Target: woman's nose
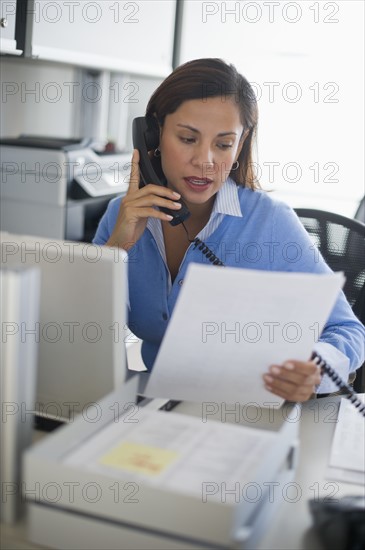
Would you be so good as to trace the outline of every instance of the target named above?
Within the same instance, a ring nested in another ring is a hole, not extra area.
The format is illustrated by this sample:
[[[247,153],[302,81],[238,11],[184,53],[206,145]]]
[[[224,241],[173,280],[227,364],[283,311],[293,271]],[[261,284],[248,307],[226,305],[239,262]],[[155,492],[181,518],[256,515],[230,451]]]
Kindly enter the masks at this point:
[[[193,163],[202,167],[214,167],[214,155],[212,150],[209,145],[200,144],[195,148],[193,156]]]

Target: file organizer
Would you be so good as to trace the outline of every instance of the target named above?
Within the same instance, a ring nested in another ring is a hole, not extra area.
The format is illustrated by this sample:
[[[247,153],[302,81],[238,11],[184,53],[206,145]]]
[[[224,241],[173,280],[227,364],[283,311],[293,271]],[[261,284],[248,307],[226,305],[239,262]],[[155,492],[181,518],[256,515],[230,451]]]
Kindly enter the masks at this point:
[[[257,409],[254,423],[241,419],[240,425],[233,426],[239,435],[242,428],[265,434],[270,433],[272,438],[268,451],[261,454],[259,460],[253,462],[250,482],[268,490],[258,499],[244,499],[237,503],[235,498],[203,500],[201,496],[168,487],[161,487],[138,481],[138,494],[133,496],[130,473],[120,473],[114,478],[100,471],[88,471],[87,467],[68,463],[70,457],[82,452],[86,457],[91,444],[102,452],[108,430],[112,430],[116,420],[124,431],[123,420],[135,409],[126,410],[128,396],[126,384],[122,389],[109,395],[100,404],[102,413],[97,423],[91,423],[80,417],[72,424],[62,428],[33,447],[26,454],[24,464],[25,485],[38,490],[26,495],[28,509],[28,536],[33,543],[53,548],[126,549],[159,548],[163,549],[186,548],[254,548],[281,502],[283,486],[293,479],[297,463],[299,418],[297,405],[287,405],[285,409]],[[184,403],[184,413],[158,411],[161,429],[171,416],[193,420],[202,426],[202,420],[195,418],[194,403],[190,413],[189,404]],[[136,496],[136,503],[115,498],[115,489],[118,485],[130,497]],[[232,424],[219,422],[213,419],[210,423],[219,425],[219,430],[231,430]],[[277,494],[274,500],[268,488],[276,484]],[[85,488],[91,490],[87,498],[82,493]],[[117,409],[124,412],[116,418],[115,413]],[[150,409],[155,401],[146,400]],[[69,487],[75,488],[70,498]]]
[[[127,306],[127,254],[124,250],[108,247],[101,247],[87,243],[57,240],[1,232],[1,250],[4,268],[16,262],[25,266],[37,267],[40,271],[40,303],[38,327],[24,325],[25,329],[36,332],[24,336],[27,340],[38,339],[38,373],[35,400],[35,413],[39,416],[67,422],[122,384],[128,375],[125,343],[128,333],[126,324]]]
[[[29,267],[17,264],[10,266],[2,266],[0,274],[1,317],[2,331],[0,381],[1,392],[0,457],[1,510],[1,522],[12,523],[19,517],[22,511],[20,492],[21,481],[20,474],[20,455],[31,442],[33,427],[32,423],[36,392],[37,367],[38,345],[34,336],[23,337],[21,333],[21,325],[25,324],[29,328],[33,328],[39,317],[41,273],[37,267]]]

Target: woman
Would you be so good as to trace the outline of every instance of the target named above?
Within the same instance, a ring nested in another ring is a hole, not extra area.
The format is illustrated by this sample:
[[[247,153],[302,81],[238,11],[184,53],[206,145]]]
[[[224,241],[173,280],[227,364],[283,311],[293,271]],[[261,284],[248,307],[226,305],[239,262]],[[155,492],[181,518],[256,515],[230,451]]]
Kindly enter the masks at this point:
[[[147,106],[146,115],[157,118],[160,135],[159,147],[150,153],[153,163],[160,163],[167,182],[166,187],[151,182],[140,188],[139,152],[134,150],[129,189],[125,197],[112,200],[98,227],[94,243],[120,247],[128,251],[130,312],[129,325],[132,331],[143,340],[142,356],[148,369],[152,367],[174,306],[189,262],[208,262],[203,253],[190,242],[196,237],[207,242],[225,265],[276,271],[329,272],[329,268],[313,249],[312,242],[293,211],[287,206],[273,199],[260,189],[253,170],[252,150],[257,124],[257,106],[253,90],[245,78],[232,66],[219,59],[199,59],[180,65],[155,91]],[[342,293],[315,348],[344,379],[364,361],[364,328],[353,314]],[[263,381],[266,388],[275,394],[292,401],[305,401],[316,391],[328,393],[337,389],[329,379],[322,378],[315,362],[290,359],[282,365],[271,365]],[[182,208],[178,200],[182,198],[192,215],[182,224],[171,226],[171,216],[158,209],[164,207],[177,212]]]

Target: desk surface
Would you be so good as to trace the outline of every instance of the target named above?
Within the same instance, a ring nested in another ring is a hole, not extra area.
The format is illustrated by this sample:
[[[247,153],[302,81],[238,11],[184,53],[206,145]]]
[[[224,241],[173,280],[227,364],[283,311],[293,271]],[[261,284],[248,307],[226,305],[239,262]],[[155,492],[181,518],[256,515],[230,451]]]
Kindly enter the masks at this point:
[[[269,530],[262,537],[257,546],[258,550],[278,549],[283,550],[321,550],[324,549],[312,527],[313,523],[309,509],[308,501],[314,498],[329,497],[340,498],[346,495],[364,495],[365,491],[363,486],[326,479],[326,472],[330,455],[332,441],[337,421],[340,397],[336,396],[311,400],[298,409],[298,413],[300,445],[298,466],[293,484],[285,488],[286,498],[280,507],[276,512]],[[201,416],[201,404],[182,403],[173,410],[196,416]],[[221,417],[221,411],[218,411],[217,418]],[[276,488],[272,488],[274,499]]]
[[[310,515],[308,504],[309,499],[324,497],[334,497],[339,498],[346,495],[364,495],[364,486],[351,484],[326,479],[326,471],[330,454],[332,440],[336,424],[340,397],[328,397],[324,399],[313,400],[306,403],[301,410],[298,406],[298,423],[300,420],[300,445],[299,460],[295,480],[290,487],[286,488],[284,501],[276,512],[270,527],[267,532],[263,534],[258,546],[258,550],[278,549],[283,550],[322,550],[322,546],[316,534],[312,528],[312,519]],[[22,549],[33,550],[39,548],[26,541],[25,520],[14,526],[1,526],[1,549],[18,550]],[[181,403],[173,410],[177,412],[195,416],[201,416],[201,404]],[[217,412],[217,419],[221,418],[221,413]],[[274,499],[276,487],[273,493]]]

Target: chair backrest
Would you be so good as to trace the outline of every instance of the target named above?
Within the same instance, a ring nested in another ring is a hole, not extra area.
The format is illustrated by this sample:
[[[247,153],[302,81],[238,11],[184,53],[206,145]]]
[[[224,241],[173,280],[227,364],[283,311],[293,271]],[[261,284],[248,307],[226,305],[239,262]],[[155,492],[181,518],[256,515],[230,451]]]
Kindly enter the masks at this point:
[[[355,314],[365,326],[365,224],[360,221],[345,217],[334,213],[313,209],[296,208],[295,210],[300,220],[318,248],[328,265],[335,271],[344,271],[346,278],[344,292]],[[353,387],[356,392],[361,393],[365,391],[365,363],[357,371]]]
[[[295,210],[300,220],[318,248],[328,265],[335,271],[344,271],[346,278],[344,292],[351,306],[361,321],[365,324],[365,308],[361,303],[364,299],[365,275],[365,223],[334,213],[312,209],[297,208]]]
[[[364,196],[360,202],[357,210],[354,217],[355,219],[363,223],[365,223],[365,194]]]

